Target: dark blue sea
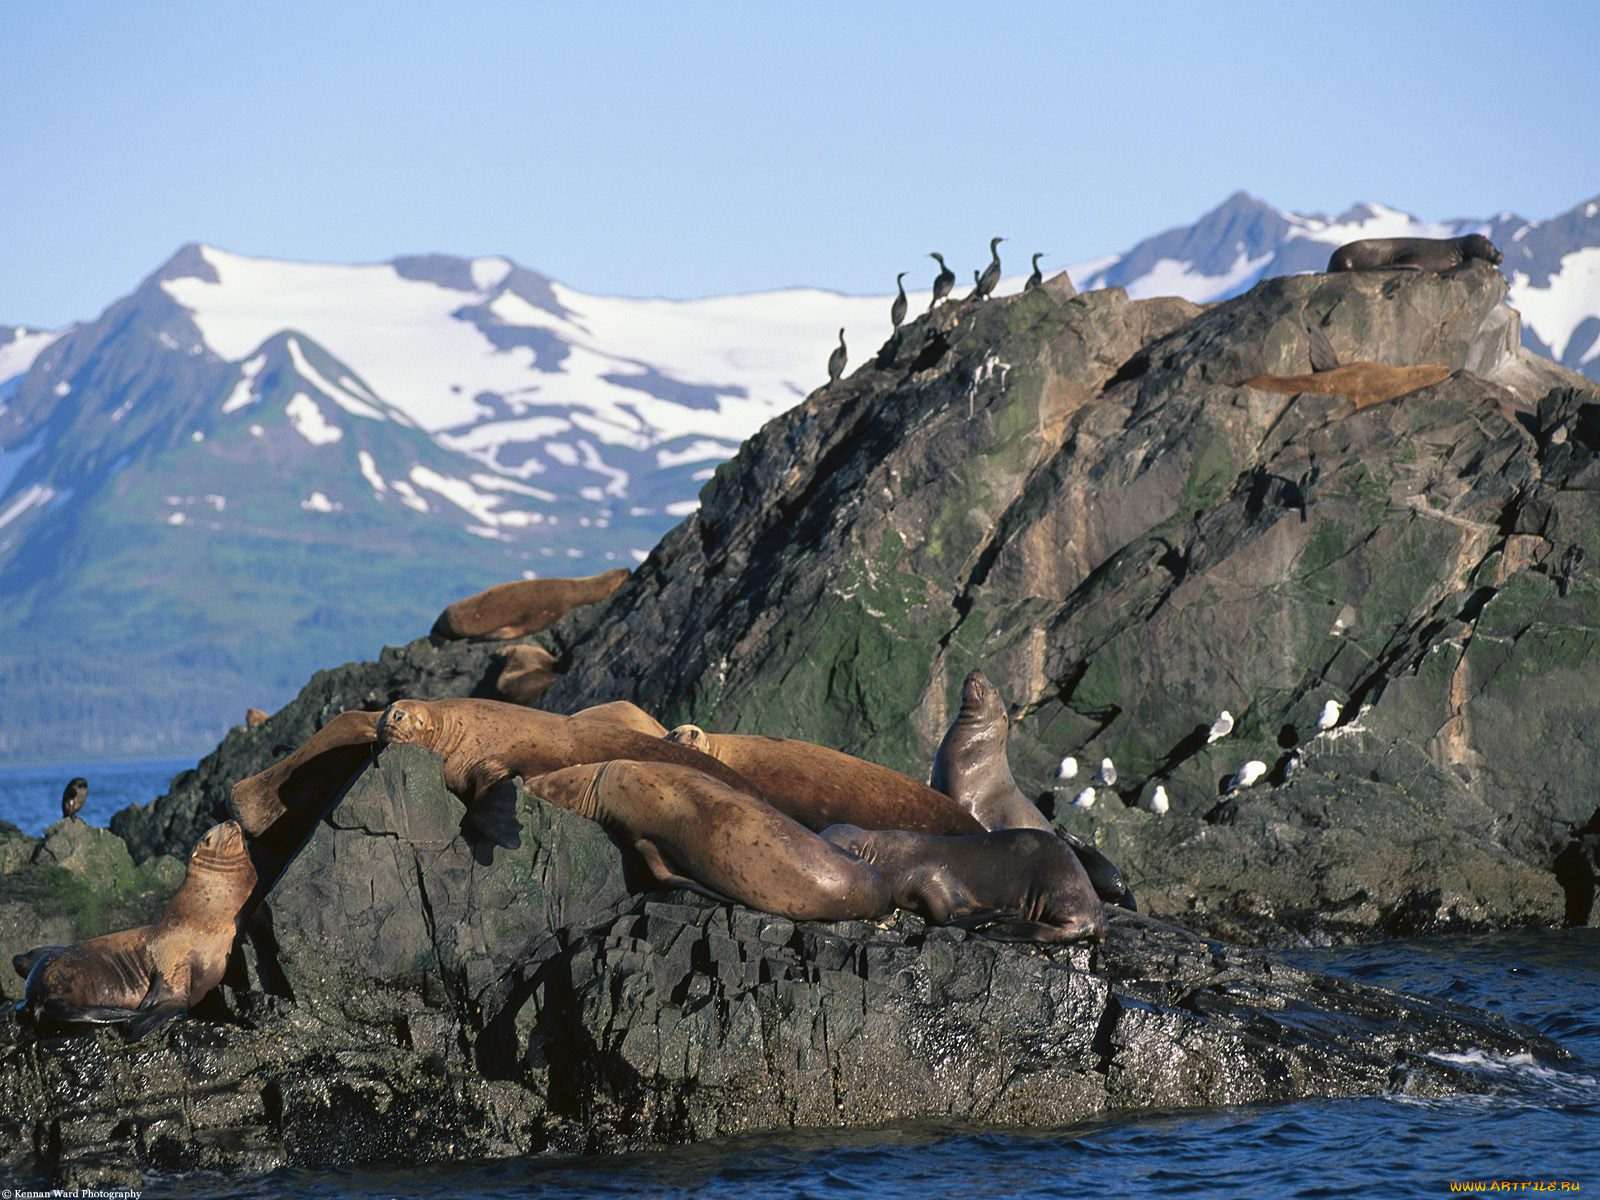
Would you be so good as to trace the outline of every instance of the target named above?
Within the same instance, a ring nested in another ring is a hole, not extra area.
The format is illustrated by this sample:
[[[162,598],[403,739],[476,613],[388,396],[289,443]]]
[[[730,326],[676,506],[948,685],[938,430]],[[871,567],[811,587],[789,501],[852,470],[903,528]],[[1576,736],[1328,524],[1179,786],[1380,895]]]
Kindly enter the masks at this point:
[[[48,825],[61,818],[61,797],[67,783],[76,776],[82,776],[89,782],[89,794],[80,816],[91,824],[104,827],[113,814],[132,803],[145,803],[166,792],[173,776],[196,765],[193,758],[160,758],[109,762],[71,762],[44,765],[0,766],[0,818],[20,827],[27,834],[38,836]]]
[[[862,1131],[747,1136],[665,1152],[579,1160],[544,1157],[442,1167],[279,1172],[247,1182],[201,1176],[147,1180],[142,1196],[495,1198],[694,1197],[710,1200],[872,1197],[923,1200],[951,1197],[1208,1197],[1269,1198],[1443,1196],[1470,1184],[1522,1195],[1600,1193],[1600,930],[1584,929],[1393,942],[1368,947],[1293,952],[1297,964],[1351,976],[1365,982],[1481,1007],[1532,1025],[1580,1057],[1573,1069],[1557,1070],[1520,1060],[1468,1055],[1490,1087],[1489,1093],[1436,1101],[1396,1096],[1114,1116],[1057,1129],[1001,1130],[948,1123],[925,1123]],[[75,772],[91,779],[90,819],[133,800],[149,800],[186,761],[0,770],[0,814],[33,833],[58,814],[60,789]]]

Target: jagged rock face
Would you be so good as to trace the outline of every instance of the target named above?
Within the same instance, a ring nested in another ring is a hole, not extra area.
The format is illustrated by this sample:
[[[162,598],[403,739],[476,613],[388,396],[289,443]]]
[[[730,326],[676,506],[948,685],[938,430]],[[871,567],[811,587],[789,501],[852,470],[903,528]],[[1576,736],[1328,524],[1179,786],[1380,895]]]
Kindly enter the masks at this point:
[[[1047,290],[919,320],[864,369],[769,425],[706,485],[700,512],[671,534],[586,630],[566,640],[572,668],[543,700],[556,710],[630,697],[668,722],[812,738],[924,776],[968,670],[980,665],[1015,708],[1011,758],[1021,787],[1043,797],[1061,755],[1117,761],[1117,795],[1064,820],[1105,844],[1158,915],[1264,939],[1562,920],[1566,900],[1551,867],[1573,828],[1590,818],[1600,691],[1589,683],[1600,646],[1600,588],[1559,565],[1571,547],[1600,546],[1600,513],[1594,508],[1595,398],[1582,381],[1522,351],[1499,272],[1478,265],[1443,276],[1390,271],[1276,279],[1204,312],[1177,300],[1130,303],[1116,290],[1064,298]],[[1380,404],[1238,386],[1246,378],[1311,372],[1313,325],[1341,361],[1448,368],[1443,381]],[[1280,780],[1298,746],[1295,779],[1218,803],[1221,783],[1248,759],[1263,759]],[[1161,823],[1121,809],[1165,781],[1174,812]],[[1233,735],[1209,746],[1192,738],[1224,706],[1239,718]],[[1345,724],[1313,740],[1317,712],[1328,697],[1345,704]]]
[[[352,784],[251,919],[222,989],[196,1015],[131,1046],[114,1033],[37,1039],[10,1020],[0,1026],[0,1166],[69,1183],[128,1186],[143,1171],[265,1171],[281,1165],[425,1162],[555,1150],[592,1152],[672,1144],[741,1130],[849,1126],[931,1116],[1006,1125],[1059,1125],[1111,1110],[1389,1092],[1436,1095],[1483,1086],[1443,1053],[1530,1054],[1555,1065],[1568,1057],[1531,1030],[1479,1013],[1289,967],[1264,952],[1229,948],[1128,913],[1115,917],[1105,946],[1036,947],[987,941],[903,914],[885,922],[799,923],[687,894],[631,892],[624,855],[595,824],[520,794],[521,848],[488,855],[465,840],[436,755],[406,746],[388,748]]]

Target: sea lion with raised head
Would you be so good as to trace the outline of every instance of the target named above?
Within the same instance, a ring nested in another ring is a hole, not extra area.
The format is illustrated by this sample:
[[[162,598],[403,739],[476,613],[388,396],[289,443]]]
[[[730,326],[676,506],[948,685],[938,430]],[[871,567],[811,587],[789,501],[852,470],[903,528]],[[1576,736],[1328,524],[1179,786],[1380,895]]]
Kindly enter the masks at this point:
[[[1104,854],[1076,837],[1056,830],[1035,804],[1018,789],[1009,766],[1007,747],[1010,719],[998,689],[976,668],[964,679],[961,708],[936,753],[931,776],[931,786],[950,796],[986,830],[1033,829],[1054,833],[1074,852],[1100,899],[1133,910],[1137,903],[1122,873]]]
[[[131,1034],[139,1038],[166,1020],[187,1011],[220,982],[239,927],[240,915],[258,880],[238,823],[228,820],[210,829],[192,849],[185,879],[156,923],[103,935],[70,946],[34,953],[18,1010],[36,1024],[129,1022]]]
[[[273,850],[282,852],[310,827],[342,786],[376,754],[378,713],[351,710],[341,713],[288,756],[272,766],[233,785],[227,804],[231,815],[251,838],[269,838]]]
[[[681,726],[668,735],[669,740],[700,750],[750,780],[771,804],[815,832],[843,822],[871,829],[903,829],[931,834],[954,835],[982,832],[982,826],[948,796],[897,771],[812,742],[764,735],[709,733],[693,725]]]
[[[1051,831],[1051,823],[1016,785],[1009,766],[1007,748],[1010,720],[1000,693],[979,669],[968,673],[962,687],[960,710],[940,743],[933,762],[929,785],[953,799],[986,830],[1029,828]]]
[[[876,867],[887,882],[896,905],[918,913],[932,924],[965,924],[1000,938],[1060,943],[1085,938],[1104,941],[1107,924],[1102,904],[1075,853],[1052,833],[1036,829],[1012,829],[958,837],[940,837],[895,830],[867,831],[851,825],[838,825],[823,831],[822,839]]]
[[[654,877],[668,886],[689,886],[791,919],[835,920],[883,916],[892,906],[883,874],[859,857],[847,854],[765,803],[694,768],[674,763],[615,760],[564,768],[524,780],[526,788],[539,798],[593,820],[640,854]]]
[[[499,584],[449,605],[438,617],[430,633],[442,639],[479,638],[505,640],[545,630],[575,608],[601,601],[613,593],[631,573],[622,567],[588,577],[517,580]]]
[[[1341,245],[1331,254],[1326,273],[1382,269],[1446,272],[1476,259],[1496,266],[1504,260],[1502,254],[1487,237],[1475,233],[1460,237],[1443,239],[1412,237],[1362,239]]]

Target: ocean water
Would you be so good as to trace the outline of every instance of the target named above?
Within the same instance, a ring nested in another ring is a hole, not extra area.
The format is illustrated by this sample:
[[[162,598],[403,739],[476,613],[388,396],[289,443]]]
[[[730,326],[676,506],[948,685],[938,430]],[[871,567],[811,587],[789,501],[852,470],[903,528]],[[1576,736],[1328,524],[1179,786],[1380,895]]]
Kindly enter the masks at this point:
[[[581,1159],[545,1157],[437,1166],[310,1171],[292,1169],[245,1181],[201,1175],[147,1179],[143,1196],[492,1198],[693,1197],[710,1200],[875,1197],[909,1200],[979,1197],[1159,1196],[1273,1198],[1448,1195],[1458,1185],[1512,1183],[1523,1196],[1600,1190],[1600,929],[1579,929],[1415,940],[1289,954],[1298,965],[1342,974],[1373,984],[1485,1008],[1533,1026],[1579,1056],[1572,1068],[1556,1070],[1527,1061],[1468,1055],[1490,1089],[1484,1094],[1437,1100],[1393,1096],[1214,1109],[1168,1110],[1109,1116],[1063,1128],[1020,1130],[925,1122],[879,1129],[747,1135],[663,1152]],[[118,807],[158,796],[189,760],[0,768],[0,816],[35,834],[59,816],[60,790],[75,773],[90,779],[86,818],[102,825]]]
[[[60,800],[67,783],[75,776],[83,776],[89,783],[89,793],[80,817],[94,825],[105,826],[113,814],[132,803],[145,803],[166,792],[173,776],[196,765],[193,758],[156,758],[113,762],[92,762],[0,767],[0,818],[11,822],[30,835],[38,836],[47,826],[61,818]]]

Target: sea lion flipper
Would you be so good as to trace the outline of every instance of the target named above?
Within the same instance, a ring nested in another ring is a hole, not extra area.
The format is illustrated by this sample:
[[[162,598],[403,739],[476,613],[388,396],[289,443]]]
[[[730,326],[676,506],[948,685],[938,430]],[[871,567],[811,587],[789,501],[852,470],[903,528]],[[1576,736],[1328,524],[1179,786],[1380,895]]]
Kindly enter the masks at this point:
[[[152,1005],[147,1002],[137,1012],[132,1014],[129,1023],[129,1031],[133,1040],[139,1040],[168,1020],[183,1015],[188,1009],[182,998],[174,996]]]
[[[1004,919],[989,922],[976,931],[982,936],[993,940],[1019,942],[1058,942],[1068,940],[1080,935],[1071,934],[1059,926],[1029,920],[1009,914],[1003,914]]]
[[[938,923],[971,931],[986,930],[988,927],[1008,921],[1013,916],[1005,910],[991,907],[976,907],[961,915],[953,916]]]
[[[507,849],[517,849],[521,847],[520,824],[517,811],[517,790],[515,778],[505,777],[485,788],[477,790],[465,814],[463,826],[474,830],[496,844]]]
[[[1096,893],[1103,902],[1115,904],[1131,911],[1137,911],[1135,898],[1120,869],[1098,850],[1069,833],[1057,830],[1057,835],[1071,848],[1083,867]]]

